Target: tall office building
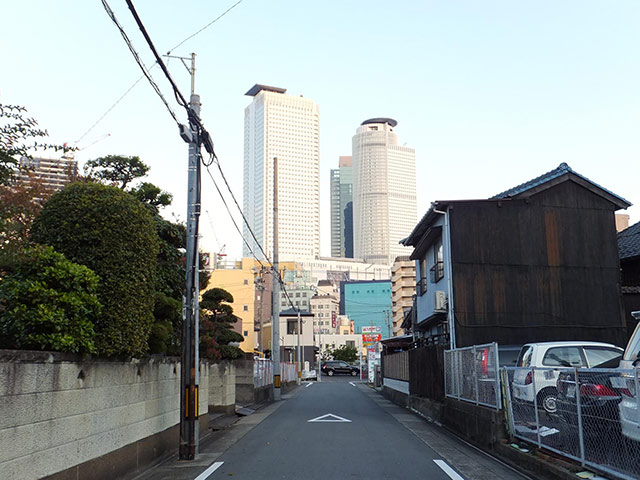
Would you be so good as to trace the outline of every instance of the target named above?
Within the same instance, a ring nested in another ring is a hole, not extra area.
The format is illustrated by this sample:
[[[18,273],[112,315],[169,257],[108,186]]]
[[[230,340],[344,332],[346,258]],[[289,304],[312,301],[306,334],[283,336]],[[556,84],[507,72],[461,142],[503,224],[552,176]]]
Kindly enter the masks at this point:
[[[398,145],[398,139],[393,129],[398,124],[395,120],[388,118],[373,118],[363,122],[352,139],[353,177],[354,256],[367,262],[391,265],[397,256],[410,255],[411,250],[399,244],[400,240],[408,236],[416,225],[417,219],[416,192],[416,170],[415,149]]]
[[[280,260],[294,260],[319,257],[320,242],[319,167],[319,108],[312,100],[299,96],[287,95],[285,89],[256,84],[245,94],[253,97],[252,103],[245,108],[244,149],[244,213],[256,237],[269,257],[273,255],[273,238],[274,158],[277,158],[278,232],[278,251]],[[261,255],[245,225],[244,235],[256,255]],[[245,244],[244,255],[251,255]]]
[[[352,169],[352,156],[341,156],[339,159],[339,168],[331,170],[330,184],[331,198],[331,257],[338,257],[353,258],[353,192]]]
[[[63,189],[78,173],[77,161],[73,157],[55,159],[34,157],[34,158],[23,157],[20,161],[21,172],[20,181],[28,184],[34,180],[40,181],[47,190],[54,192]]]

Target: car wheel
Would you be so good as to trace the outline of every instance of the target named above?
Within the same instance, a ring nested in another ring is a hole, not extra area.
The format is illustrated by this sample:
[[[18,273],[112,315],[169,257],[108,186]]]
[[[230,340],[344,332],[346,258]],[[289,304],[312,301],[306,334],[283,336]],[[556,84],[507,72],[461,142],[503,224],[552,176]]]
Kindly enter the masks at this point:
[[[356,376],[357,374],[358,373],[354,370],[352,370],[351,373],[352,376]]]
[[[327,373],[328,376],[332,376],[334,375],[334,371],[332,370],[328,370]]]
[[[546,413],[551,414],[555,414],[557,411],[557,392],[555,388],[547,388],[538,393],[538,406],[543,408]]]

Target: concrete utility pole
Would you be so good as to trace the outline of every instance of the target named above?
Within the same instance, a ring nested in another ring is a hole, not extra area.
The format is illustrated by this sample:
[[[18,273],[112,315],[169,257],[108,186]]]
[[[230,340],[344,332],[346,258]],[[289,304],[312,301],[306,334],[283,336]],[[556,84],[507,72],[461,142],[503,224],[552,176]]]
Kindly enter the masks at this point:
[[[273,158],[273,173],[274,177],[273,186],[273,267],[272,277],[273,279],[272,316],[272,343],[271,356],[273,364],[273,399],[278,402],[281,398],[281,375],[280,354],[279,311],[280,305],[279,296],[280,286],[279,281],[280,277],[279,272],[278,239],[278,181],[277,157]]]
[[[186,269],[182,314],[183,326],[182,335],[181,380],[180,435],[179,456],[180,460],[192,460],[198,452],[199,429],[198,414],[199,354],[199,269],[198,246],[198,225],[200,210],[200,159],[199,150],[200,140],[198,127],[191,124],[191,128],[181,127],[181,137],[189,143],[188,178],[187,233]],[[195,55],[192,52],[191,61],[192,90],[188,108],[199,118],[200,112],[200,97],[194,93]]]
[[[302,373],[301,362],[302,358],[301,353],[301,313],[299,305],[297,311],[297,320],[298,324],[297,333],[297,359],[298,367],[297,384],[300,385],[301,381]]]

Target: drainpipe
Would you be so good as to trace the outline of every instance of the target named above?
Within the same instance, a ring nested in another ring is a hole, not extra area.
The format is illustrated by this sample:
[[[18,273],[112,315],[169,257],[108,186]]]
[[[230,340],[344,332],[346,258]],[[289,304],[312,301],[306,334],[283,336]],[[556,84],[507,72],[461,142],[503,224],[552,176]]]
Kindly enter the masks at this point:
[[[435,204],[432,204],[433,212],[444,215],[444,246],[446,254],[445,258],[447,283],[448,291],[448,323],[450,339],[450,349],[456,349],[456,344],[455,319],[452,273],[452,260],[451,247],[449,215],[450,208],[448,205],[445,211],[440,211],[435,208]]]

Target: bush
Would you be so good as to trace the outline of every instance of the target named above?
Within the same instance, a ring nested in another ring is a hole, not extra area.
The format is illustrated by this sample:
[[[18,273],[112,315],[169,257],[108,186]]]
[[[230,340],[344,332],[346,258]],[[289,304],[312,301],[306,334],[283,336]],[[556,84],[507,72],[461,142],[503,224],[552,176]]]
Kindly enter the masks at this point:
[[[101,306],[96,293],[99,279],[89,268],[71,262],[52,248],[39,246],[26,251],[18,255],[14,273],[0,282],[0,348],[9,348],[44,350],[79,353],[91,353],[95,351],[94,338],[94,323],[99,315]]]
[[[52,246],[72,261],[85,265],[99,275],[98,297],[103,305],[103,314],[96,324],[96,345],[98,353],[106,355],[142,356],[148,352],[148,340],[153,320],[155,269],[158,250],[158,239],[151,213],[134,197],[114,187],[90,183],[76,183],[70,185],[50,198],[32,225],[31,236],[34,241]]]

